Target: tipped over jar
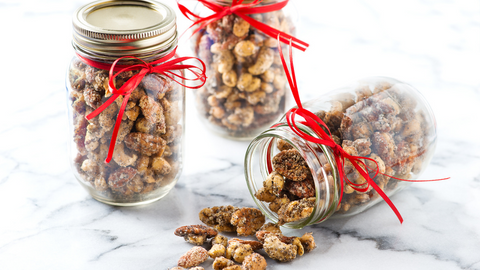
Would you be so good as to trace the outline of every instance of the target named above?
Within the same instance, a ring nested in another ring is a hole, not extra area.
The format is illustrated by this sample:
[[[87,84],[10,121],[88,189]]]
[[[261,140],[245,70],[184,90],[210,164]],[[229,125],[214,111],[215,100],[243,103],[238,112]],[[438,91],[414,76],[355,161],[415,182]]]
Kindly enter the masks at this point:
[[[169,7],[154,1],[142,0],[140,1],[99,1],[88,4],[77,10],[73,19],[73,45],[75,53],[68,68],[66,82],[70,139],[70,161],[76,178],[92,197],[102,202],[113,205],[130,205],[145,204],[162,198],[173,188],[182,170],[183,162],[184,109],[184,87],[165,76],[154,73],[147,73],[130,93],[116,96],[110,85],[109,69],[116,60],[124,56],[117,64],[124,67],[157,61],[160,65],[165,56],[174,55],[177,44],[177,37],[175,11]],[[120,89],[139,74],[141,70],[129,70],[118,74],[113,80],[114,87]],[[105,162],[110,149],[114,149],[111,161]],[[100,113],[87,120],[87,116],[102,108]],[[124,116],[117,118],[122,110]],[[115,125],[121,121],[116,132]]]
[[[278,53],[277,40],[263,33],[235,14],[231,14],[209,24],[192,38],[195,55],[204,61],[207,66],[207,81],[204,87],[195,92],[197,110],[201,119],[208,128],[221,136],[233,139],[250,140],[268,127],[282,116],[286,108],[286,92],[287,82]],[[295,31],[294,19],[291,4],[280,10],[271,12],[248,15],[258,21],[288,34],[294,35]],[[266,6],[280,1],[262,1],[258,6]],[[232,1],[213,1],[224,6],[232,5]],[[197,13],[203,16],[204,9],[197,8]]]
[[[318,116],[327,126],[331,133],[331,137],[344,151],[353,156],[367,157],[377,162],[365,160],[366,170],[375,183],[387,196],[391,196],[403,188],[408,182],[396,179],[412,180],[417,179],[429,164],[436,145],[436,122],[432,111],[424,97],[412,86],[391,78],[381,77],[373,77],[364,79],[304,103],[303,107]],[[351,182],[340,180],[339,170],[332,147],[310,142],[297,135],[288,125],[284,116],[276,125],[258,135],[249,145],[245,158],[245,174],[248,187],[255,202],[265,215],[282,225],[293,228],[299,228],[321,222],[331,217],[351,216],[357,214],[382,201],[382,197],[370,185],[366,191],[359,191],[358,187],[365,187],[366,180],[349,160],[345,160],[343,168],[345,175]],[[308,126],[296,123],[303,132],[315,137],[320,137]],[[375,176],[377,163],[379,174]]]

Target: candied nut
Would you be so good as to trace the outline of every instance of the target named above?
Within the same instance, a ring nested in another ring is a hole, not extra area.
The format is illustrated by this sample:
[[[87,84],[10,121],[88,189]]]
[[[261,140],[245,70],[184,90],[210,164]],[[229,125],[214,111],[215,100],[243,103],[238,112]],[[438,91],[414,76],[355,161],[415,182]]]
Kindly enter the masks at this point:
[[[286,142],[286,141],[279,139],[278,138],[276,144],[278,149],[281,151],[286,150],[293,149],[293,146]]]
[[[371,143],[369,138],[365,138],[363,139],[358,139],[353,142],[353,144],[355,147],[358,153],[358,155],[362,156],[366,156],[370,154],[371,152],[371,147],[370,149]]]
[[[240,91],[244,91],[251,83],[253,79],[253,78],[252,74],[248,73],[241,73],[241,74],[237,81],[237,87]]]
[[[219,234],[216,234],[218,235],[213,238],[212,237],[211,243],[212,245],[219,244],[224,245],[222,246],[226,247],[228,243],[228,241],[227,237],[223,236]]]
[[[123,120],[121,123],[118,133],[117,138],[117,144],[125,140],[123,139],[129,134],[133,127],[134,123],[134,121],[128,120]]]
[[[284,197],[276,197],[274,201],[269,204],[269,209],[274,212],[277,213],[283,205],[290,203],[290,199],[285,195],[282,196]]]
[[[214,261],[212,266],[214,270],[220,270],[225,269],[225,268],[230,266],[234,266],[235,264],[233,261],[221,256],[220,257],[216,257]]]
[[[176,236],[180,236],[184,237],[185,241],[186,241],[195,245],[203,245],[207,238],[211,238],[216,236],[217,235],[217,231],[209,227],[202,225],[190,225],[186,226],[183,226],[176,229],[174,233]]]
[[[178,266],[184,267],[187,268],[197,266],[207,260],[208,256],[207,250],[202,247],[196,246],[185,253],[178,261]]]
[[[217,119],[222,119],[225,115],[226,114],[224,109],[221,107],[212,107],[209,112],[211,115]]]
[[[220,244],[214,244],[210,250],[209,249],[208,254],[211,258],[215,259],[216,257],[225,256],[226,249],[224,245]]]
[[[374,150],[382,159],[382,160],[386,161],[386,164],[391,164],[389,161],[393,158],[394,154],[394,151],[396,147],[395,142],[392,137],[390,133],[385,133],[375,132],[372,137],[372,145],[374,149]]]
[[[244,207],[238,210],[233,213],[230,222],[230,223],[238,228],[236,230],[238,235],[244,236],[253,235],[265,222],[265,217],[261,211],[257,209]]]
[[[231,70],[233,66],[235,59],[234,55],[228,50],[222,50],[219,54],[215,55],[214,59],[214,63],[215,62],[219,63],[217,68],[219,73],[223,74],[224,73]]]
[[[141,181],[141,176],[137,174],[134,177],[131,181],[127,182],[126,188],[135,193],[139,193],[143,190],[144,186],[144,184],[142,180]]]
[[[223,206],[217,207],[217,206],[210,208],[205,208],[200,211],[199,216],[200,220],[204,223],[215,228],[216,230],[221,232],[224,231],[228,232],[232,232],[236,231],[236,227],[229,222],[232,218],[232,214],[238,210],[239,208],[229,205],[227,206]]]
[[[289,149],[291,150],[286,150],[282,151],[275,156],[272,161],[275,170],[282,175],[287,178],[294,181],[301,181],[305,179],[310,175],[311,175],[310,170],[306,162],[297,150],[293,149]]]
[[[242,37],[246,35],[249,32],[250,24],[243,19],[239,17],[235,17],[235,22],[233,26],[233,34],[238,37]]]
[[[228,116],[227,119],[229,123],[239,126],[248,126],[253,122],[254,118],[254,111],[252,107],[239,108],[239,107],[235,109],[234,113]]]
[[[102,97],[101,93],[96,90],[93,88],[89,87],[85,87],[84,91],[84,95],[85,103],[89,106],[95,109],[99,107],[101,104]]]
[[[234,49],[235,54],[245,57],[247,57],[255,53],[255,47],[254,43],[248,40],[243,40],[243,41],[238,42]]]
[[[269,191],[264,188],[266,187],[262,187],[255,192],[255,197],[261,201],[268,202],[273,202],[277,197],[273,194],[269,192]]]
[[[233,90],[233,88],[226,85],[222,85],[215,90],[215,94],[216,98],[220,99],[225,98],[226,98],[230,95]]]
[[[273,85],[276,89],[280,90],[284,90],[287,80],[283,74],[276,74],[273,81]]]
[[[160,123],[165,122],[165,118],[163,112],[163,107],[152,98],[148,96],[144,96],[140,99],[139,104],[140,109],[141,107],[142,113],[149,122],[154,123]]]
[[[253,253],[247,256],[246,256],[242,264],[243,268],[243,270],[265,270],[267,267],[267,263],[264,257],[257,253]]]
[[[250,66],[248,69],[249,72],[254,75],[258,75],[262,74],[267,70],[270,68],[273,63],[274,57],[275,52],[271,49],[266,47],[263,47],[260,51],[256,61],[254,65]]]
[[[275,171],[271,172],[273,173],[270,173],[266,180],[265,180],[263,184],[265,189],[272,194],[277,195],[275,196],[280,196],[280,192],[283,190],[284,186],[284,182],[285,182],[282,175]]]
[[[299,237],[294,237],[293,241],[289,244],[295,245],[293,246],[296,246],[297,250],[297,255],[302,256],[303,256],[304,252],[304,249]]]
[[[125,114],[128,118],[129,119],[133,121],[136,121],[140,113],[140,107],[136,106],[135,106],[129,110],[127,110],[126,109]]]
[[[403,131],[402,129],[401,135],[404,137],[408,137],[412,135],[417,134],[422,132],[422,130],[420,122],[416,119],[412,119],[411,121],[407,122],[404,126]]]
[[[150,157],[143,155],[142,155],[138,158],[137,162],[136,167],[138,174],[142,175],[146,172],[150,161]]]
[[[119,165],[123,167],[132,166],[134,165],[138,157],[136,154],[132,153],[125,153],[124,143],[121,143],[116,145],[112,157],[115,162]]]
[[[283,205],[278,212],[278,216],[279,220],[277,224],[282,225],[286,223],[295,221],[300,220],[307,217],[312,214],[315,203],[315,196],[310,198],[304,198],[300,200],[293,201],[286,205]]]
[[[243,270],[241,266],[239,265],[231,265],[233,266],[229,266],[223,269],[224,270]]]
[[[136,174],[137,172],[134,168],[128,167],[122,167],[111,173],[108,179],[108,186],[114,189],[117,189],[122,187],[126,185],[128,181],[132,180]]]
[[[253,251],[252,247],[248,244],[244,244],[240,242],[236,241],[229,241],[229,245],[227,246],[226,253],[226,258],[228,259],[232,259],[237,262],[242,263],[245,257],[253,253]]]
[[[242,244],[246,244],[250,245],[253,250],[258,250],[263,248],[263,244],[261,242],[253,240],[242,240],[237,238],[233,238],[229,240],[228,243],[229,245],[232,242],[238,242]]]
[[[297,196],[295,197],[304,198],[314,197],[315,195],[315,184],[313,178],[310,177],[302,181],[293,181],[287,180],[285,183],[285,190],[291,194]]]
[[[171,172],[172,168],[171,166],[164,158],[160,157],[153,157],[151,167],[154,172],[158,174],[165,175],[169,174]]]
[[[254,105],[258,103],[263,102],[266,97],[266,93],[263,91],[259,90],[257,91],[248,93],[247,96],[247,101],[252,105]]]
[[[261,79],[259,78],[253,77],[251,82],[250,83],[245,89],[246,92],[254,92],[258,90],[260,88],[261,84]]]
[[[164,150],[166,145],[166,141],[160,137],[148,134],[135,132],[128,134],[125,138],[125,145],[129,148],[134,150],[144,155],[149,156]]]
[[[153,73],[151,74],[147,74],[142,80],[140,85],[146,90],[152,93],[153,96],[159,99],[163,97],[165,93],[171,90],[172,90],[172,85],[171,80],[163,77],[159,75]]]
[[[222,78],[224,84],[230,87],[235,87],[237,84],[237,74],[234,70],[230,70],[223,73]]]
[[[154,125],[145,118],[139,118],[135,123],[135,127],[138,132],[147,133],[149,133],[152,129]]]
[[[279,233],[282,234],[282,232],[279,225],[269,222],[270,223],[265,223],[260,229],[259,231],[266,231],[275,233]]]
[[[99,123],[102,128],[107,131],[114,127],[115,122],[115,119],[118,108],[116,104],[112,103],[106,108],[98,115]]]
[[[95,176],[94,185],[95,189],[101,192],[107,190],[108,188],[108,186],[104,177],[100,175],[99,174],[96,178]]]
[[[262,82],[260,86],[260,89],[266,93],[272,93],[274,90],[273,85],[268,83]]]
[[[368,167],[372,170],[374,171],[376,170],[376,166],[378,165],[379,173],[385,173],[386,169],[385,163],[384,162],[379,156],[374,153],[372,153],[369,157],[369,158],[374,159],[377,163],[377,165],[373,162],[369,160],[366,160],[365,162]]]
[[[300,241],[303,246],[305,252],[309,252],[316,248],[316,245],[314,240],[313,233],[305,233],[301,238],[300,236]]]
[[[269,235],[265,240],[264,245],[264,249],[268,256],[273,259],[277,260],[281,262],[287,262],[292,260],[296,258],[297,252],[297,246],[290,244],[286,244],[280,241],[276,235]]]
[[[173,125],[169,126],[166,127],[166,132],[160,137],[162,138],[169,144],[182,137],[182,134],[183,130],[182,125],[178,124],[177,125]]]

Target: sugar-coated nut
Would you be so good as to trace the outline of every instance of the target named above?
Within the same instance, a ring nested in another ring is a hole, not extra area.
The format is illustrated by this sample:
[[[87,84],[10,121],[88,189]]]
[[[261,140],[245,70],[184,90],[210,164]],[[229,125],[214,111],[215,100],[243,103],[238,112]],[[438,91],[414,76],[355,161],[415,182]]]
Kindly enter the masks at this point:
[[[212,237],[211,243],[212,245],[219,244],[224,246],[225,247],[227,246],[228,242],[228,241],[227,237],[223,236],[219,234],[216,234],[218,235],[213,238]]]
[[[178,266],[185,267],[187,268],[197,266],[207,260],[208,256],[208,254],[207,250],[202,247],[196,246],[195,246],[186,253],[180,258],[178,262]]]
[[[265,217],[261,211],[257,209],[245,207],[238,210],[233,213],[230,222],[230,223],[238,228],[236,230],[238,235],[243,236],[253,235],[265,222]]]
[[[262,187],[255,192],[255,196],[258,200],[266,202],[273,202],[277,197],[276,195],[271,193],[267,190],[266,191],[265,187]]]
[[[254,75],[258,75],[263,74],[266,70],[270,68],[273,63],[274,58],[274,54],[275,54],[273,50],[265,47],[263,47],[260,51],[256,61],[254,65],[250,66],[248,69],[249,72]]]
[[[265,223],[260,229],[259,231],[266,231],[275,233],[279,233],[282,234],[282,232],[279,225],[274,223],[268,222],[270,223]]]
[[[218,54],[218,58],[216,59],[218,62],[218,72],[222,74],[226,72],[231,70],[234,63],[234,57],[232,53],[228,50],[223,50]]]
[[[315,196],[315,183],[312,177],[310,177],[302,181],[292,181],[288,180],[285,182],[285,186],[284,189],[289,193],[299,198],[307,198]]]
[[[140,109],[141,107],[142,113],[145,117],[150,123],[156,123],[161,121],[165,121],[163,113],[163,107],[159,104],[152,98],[148,96],[144,96],[140,99],[139,104]]]
[[[212,266],[214,270],[220,270],[225,269],[225,268],[230,266],[234,266],[235,264],[233,261],[221,256],[220,257],[216,257],[214,261]]]
[[[135,127],[138,132],[147,133],[149,133],[151,129],[152,129],[154,125],[145,118],[139,118],[135,123]]]
[[[233,241],[228,243],[230,244],[227,246],[226,253],[226,258],[229,259],[233,259],[235,262],[242,263],[245,257],[253,253],[253,251],[252,247],[248,244],[244,244],[237,241]]]
[[[183,226],[176,229],[174,233],[177,237],[178,236],[184,237],[185,241],[197,245],[203,245],[206,239],[209,238],[215,237],[217,235],[217,231],[209,227],[202,225],[189,225],[187,226]]]
[[[252,92],[256,91],[260,88],[261,84],[261,79],[254,77],[253,77],[251,82],[250,83],[245,89],[246,92]]]
[[[166,141],[161,137],[143,133],[134,132],[127,135],[125,139],[125,145],[129,148],[134,150],[142,154],[149,156],[164,150],[166,145]]]
[[[299,256],[303,256],[304,254],[304,248],[301,242],[299,237],[295,237],[292,242],[291,244],[295,246],[296,246],[297,250],[297,255]]]
[[[231,265],[233,266],[229,266],[223,269],[224,270],[243,270],[241,266],[239,265]]]
[[[216,230],[220,232],[224,231],[228,232],[232,232],[236,231],[236,226],[232,225],[230,222],[233,213],[237,211],[239,208],[229,205],[227,206],[217,206],[209,208],[205,208],[200,211],[199,216],[200,220],[204,223],[215,228]]]
[[[280,241],[278,237],[274,235],[269,235],[265,240],[264,245],[264,249],[268,256],[273,259],[282,262],[286,262],[291,261],[296,258],[297,252],[297,247],[291,244],[286,244]]]
[[[230,70],[223,73],[222,78],[224,84],[230,87],[235,87],[237,83],[237,75],[235,71],[234,70]]]
[[[266,180],[265,180],[263,184],[266,190],[272,194],[279,196],[284,187],[284,179],[282,175],[275,171],[272,171],[274,172],[270,173]]]
[[[265,270],[267,267],[267,263],[264,257],[257,253],[253,253],[247,256],[246,256],[242,264],[243,268],[243,270]]]
[[[232,242],[238,242],[242,244],[249,244],[253,251],[258,250],[263,248],[263,244],[261,242],[253,240],[244,240],[236,238],[233,238],[228,241],[229,246]]]
[[[128,153],[130,154],[125,153],[124,143],[119,143],[121,144],[117,144],[114,150],[113,156],[112,157],[115,162],[119,165],[123,167],[132,166],[134,165],[138,157],[135,153]]]
[[[141,180],[141,176],[137,174],[134,177],[131,181],[127,182],[127,186],[126,184],[127,189],[135,193],[139,193],[143,190],[144,186],[144,182]]]
[[[246,35],[248,33],[250,26],[250,24],[241,18],[237,17],[235,18],[235,22],[233,26],[233,34],[238,37],[242,37]]]
[[[210,250],[209,249],[208,254],[211,258],[215,259],[216,257],[225,256],[226,249],[224,245],[220,244],[214,244]]]
[[[171,165],[162,157],[153,157],[151,167],[154,172],[158,174],[165,175],[170,173],[172,169]]]
[[[248,40],[244,40],[237,43],[237,44],[234,49],[235,54],[245,57],[247,57],[251,55],[255,52],[255,47],[254,43]]]
[[[291,150],[286,150],[282,151],[275,156],[272,161],[275,170],[282,175],[287,178],[294,181],[301,181],[305,179],[310,175],[311,175],[310,170],[306,162],[297,150],[293,149],[289,149]]]
[[[128,181],[132,180],[134,176],[135,176],[137,172],[134,168],[128,167],[122,167],[111,173],[108,179],[108,186],[115,189],[120,188],[126,185]]]
[[[277,213],[283,205],[289,204],[290,203],[290,199],[285,195],[282,196],[284,197],[276,197],[274,201],[269,204],[269,209],[274,212]]]
[[[217,119],[222,119],[225,115],[225,110],[221,107],[212,107],[210,110],[210,114]]]
[[[240,77],[238,79],[237,83],[237,87],[239,90],[244,91],[251,83],[253,79],[253,78],[252,74],[248,73],[244,72],[246,73],[241,73]]]
[[[305,233],[301,238],[300,236],[300,241],[303,246],[305,252],[309,252],[316,248],[316,245],[313,237],[313,233]]]
[[[94,185],[95,189],[102,192],[108,189],[108,185],[104,177],[100,175],[97,175],[95,178]]]
[[[295,221],[300,220],[307,217],[312,214],[315,203],[315,196],[310,198],[305,198],[298,200],[293,201],[286,205],[284,205],[279,209],[278,214],[279,221],[278,222],[279,225],[282,225],[286,223]]]
[[[262,82],[260,86],[260,90],[264,91],[266,93],[272,93],[274,90],[273,85],[269,83]]]

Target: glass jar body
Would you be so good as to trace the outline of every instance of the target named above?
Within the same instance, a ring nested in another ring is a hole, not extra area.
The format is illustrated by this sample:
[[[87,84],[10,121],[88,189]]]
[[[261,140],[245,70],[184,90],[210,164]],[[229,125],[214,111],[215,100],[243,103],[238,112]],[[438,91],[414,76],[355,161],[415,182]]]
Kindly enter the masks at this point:
[[[94,199],[113,205],[132,205],[145,204],[160,199],[172,189],[181,173],[183,164],[184,112],[184,87],[174,82],[169,78],[153,73],[145,75],[140,84],[131,94],[124,112],[116,141],[112,159],[109,163],[105,162],[110,145],[115,124],[124,96],[121,95],[98,115],[90,120],[85,118],[113,96],[108,85],[109,78],[108,71],[93,67],[83,62],[78,56],[74,56],[68,68],[66,81],[69,128],[69,158],[75,177]],[[122,73],[114,79],[117,90],[138,71],[129,71]],[[149,61],[159,59],[168,52],[163,52],[143,59]],[[91,60],[112,64],[112,62],[89,56],[85,57]]]
[[[207,67],[207,81],[205,86],[195,91],[196,107],[202,122],[212,131],[218,135],[232,139],[249,140],[278,120],[285,111],[287,102],[286,98],[287,82],[278,53],[277,40],[266,35],[233,13],[209,24],[192,37],[193,49],[196,56],[204,61]],[[252,18],[288,34],[295,35],[295,14],[291,3],[281,10],[266,13],[252,14]],[[212,13],[202,5],[198,5],[195,12],[201,16],[207,16]],[[232,1],[217,1],[221,5],[230,5]],[[278,1],[265,1],[267,5]]]
[[[390,196],[402,189],[408,182],[397,180],[391,177],[410,180],[417,179],[429,163],[436,145],[436,122],[432,111],[427,102],[419,92],[411,86],[394,79],[382,77],[374,77],[365,79],[343,88],[338,89],[303,104],[304,108],[314,113],[325,122],[331,132],[333,139],[348,153],[355,156],[369,157],[376,161],[381,174],[375,175],[375,163],[365,160],[370,176],[386,195]],[[343,193],[337,164],[330,147],[316,144],[306,141],[293,132],[283,118],[275,127],[267,130],[255,138],[248,148],[245,159],[245,173],[249,189],[255,202],[265,214],[275,221],[284,220],[285,211],[276,209],[272,210],[270,199],[265,200],[258,192],[266,185],[264,181],[275,168],[274,161],[276,155],[290,149],[296,150],[306,163],[311,174],[310,184],[301,182],[291,184],[288,178],[284,176],[285,188],[281,191],[289,200],[283,202],[286,208],[293,202],[302,199],[302,195],[316,198],[311,209],[305,209],[312,212],[308,216],[285,224],[286,227],[299,228],[321,222],[328,218],[356,215],[383,200],[371,186],[364,192],[356,190],[347,181],[343,181]],[[350,161],[345,160],[343,169],[350,182],[361,186],[366,181],[353,167]],[[319,137],[310,127],[299,124],[300,129],[315,137]]]

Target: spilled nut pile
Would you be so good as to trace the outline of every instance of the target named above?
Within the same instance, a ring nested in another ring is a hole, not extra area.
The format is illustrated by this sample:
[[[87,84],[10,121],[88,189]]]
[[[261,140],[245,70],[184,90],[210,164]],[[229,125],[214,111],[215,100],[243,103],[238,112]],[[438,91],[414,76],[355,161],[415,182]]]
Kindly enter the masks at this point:
[[[190,269],[201,270],[205,269],[199,265],[206,262],[210,257],[213,261],[212,269],[219,270],[264,270],[267,266],[267,262],[260,252],[277,261],[282,262],[292,261],[298,256],[303,256],[305,252],[311,252],[316,246],[312,233],[306,233],[300,237],[292,237],[284,236],[278,224],[265,223],[265,217],[259,209],[245,207],[241,208],[230,206],[225,206],[206,208],[199,213],[200,220],[207,225],[193,225],[183,226],[175,230],[175,235],[182,237],[188,242],[195,245],[180,258],[177,266],[170,270]],[[237,238],[229,239],[225,236],[218,234],[222,232],[235,232],[240,236],[251,236],[255,235],[257,240],[244,240]],[[209,250],[203,247],[208,246]]]

